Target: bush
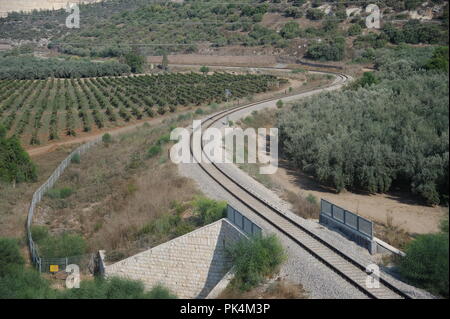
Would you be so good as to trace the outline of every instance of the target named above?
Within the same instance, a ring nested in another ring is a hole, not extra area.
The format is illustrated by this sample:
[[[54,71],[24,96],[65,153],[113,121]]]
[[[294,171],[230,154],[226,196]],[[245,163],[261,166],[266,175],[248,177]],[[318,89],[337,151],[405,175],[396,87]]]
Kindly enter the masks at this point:
[[[87,245],[84,239],[79,235],[66,233],[62,233],[64,234],[53,236],[49,236],[39,241],[38,245],[41,257],[50,258],[58,258],[75,256],[79,256],[85,254],[86,252]]]
[[[73,189],[69,187],[64,187],[60,189],[55,188],[48,190],[46,194],[47,196],[53,199],[65,199],[69,197],[73,194]]]
[[[6,268],[11,265],[15,265],[15,266],[24,264],[24,259],[20,253],[19,246],[17,240],[9,238],[0,238],[0,277],[8,270]]]
[[[197,197],[192,203],[194,215],[198,217],[201,225],[206,225],[214,222],[226,216],[226,212],[227,206],[226,202],[222,201],[216,201],[208,198],[202,197]]]
[[[161,153],[162,149],[160,145],[155,145],[151,146],[147,153],[147,157],[150,158],[155,157],[157,155]]]
[[[307,195],[306,199],[310,204],[317,205],[319,204],[317,198],[312,194],[308,194],[308,197]]]
[[[80,155],[78,154],[74,154],[71,159],[71,163],[78,164],[80,164],[81,160]]]
[[[331,61],[339,61],[343,59],[345,51],[345,42],[342,37],[337,39],[329,40],[324,42],[316,43],[312,44],[308,49],[306,53],[306,57],[314,60]]]
[[[232,284],[242,290],[249,290],[258,285],[267,277],[275,273],[280,265],[285,261],[286,256],[282,246],[278,239],[274,234],[266,237],[260,236],[253,237],[249,239],[243,239],[226,249],[233,262],[235,277]]]
[[[26,151],[21,147],[19,140],[13,137],[9,138],[6,137],[6,131],[1,124],[0,127],[0,182],[4,181],[8,183],[32,182],[37,180],[37,175],[36,168]]]
[[[49,233],[47,227],[44,226],[34,225],[31,228],[31,232],[32,238],[34,242],[38,243],[45,239],[49,236]]]
[[[449,239],[448,234],[441,233],[439,234],[428,234],[419,236],[407,246],[405,251],[406,256],[400,260],[399,267],[402,276],[412,283],[448,298],[449,294]]]
[[[147,296],[149,299],[176,299],[177,297],[176,295],[171,293],[168,289],[160,284],[151,289],[148,293]]]
[[[103,135],[102,138],[102,142],[105,144],[110,144],[112,141],[112,136],[108,133],[107,133]]]
[[[57,298],[58,292],[50,287],[50,282],[41,277],[39,272],[33,269],[26,268],[22,266],[18,267],[15,265],[11,265],[6,275],[0,274],[0,299],[32,299]]]
[[[282,100],[278,100],[276,104],[277,108],[279,108],[279,109],[283,107],[284,104]]]

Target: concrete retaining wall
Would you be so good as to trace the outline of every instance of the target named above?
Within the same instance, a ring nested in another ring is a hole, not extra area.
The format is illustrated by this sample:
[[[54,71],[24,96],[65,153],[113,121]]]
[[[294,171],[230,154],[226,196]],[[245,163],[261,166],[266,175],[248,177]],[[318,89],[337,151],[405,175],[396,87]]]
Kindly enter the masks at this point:
[[[231,262],[225,252],[225,246],[233,243],[242,238],[246,237],[242,232],[225,219],[223,219],[201,228],[146,251],[111,265],[105,267],[105,277],[115,276],[142,281],[148,290],[160,283],[169,289],[180,298],[205,298],[209,293],[222,279],[231,267]]]

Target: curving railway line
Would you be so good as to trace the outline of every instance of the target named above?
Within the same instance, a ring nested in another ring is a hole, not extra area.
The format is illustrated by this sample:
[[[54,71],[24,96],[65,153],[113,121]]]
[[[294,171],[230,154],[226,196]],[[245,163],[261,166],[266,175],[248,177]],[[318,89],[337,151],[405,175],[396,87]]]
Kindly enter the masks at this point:
[[[193,142],[191,135],[190,151],[197,165],[216,183],[237,200],[280,232],[289,238],[327,267],[343,278],[370,298],[375,299],[407,299],[412,298],[380,275],[378,288],[367,288],[366,281],[369,275],[366,271],[366,266],[353,259],[292,219],[272,204],[249,189],[244,187],[237,182],[215,163],[203,163],[194,156],[199,153],[193,151]],[[267,102],[276,102],[276,98],[236,107],[217,113],[203,120],[202,125],[205,129],[214,125],[220,124],[223,119],[236,112]],[[336,75],[336,80],[329,86],[298,94],[285,97],[292,100],[309,93],[317,93],[326,90],[339,88],[349,80],[348,75],[330,72],[319,72]],[[200,150],[205,156],[209,156],[203,150],[203,142]]]

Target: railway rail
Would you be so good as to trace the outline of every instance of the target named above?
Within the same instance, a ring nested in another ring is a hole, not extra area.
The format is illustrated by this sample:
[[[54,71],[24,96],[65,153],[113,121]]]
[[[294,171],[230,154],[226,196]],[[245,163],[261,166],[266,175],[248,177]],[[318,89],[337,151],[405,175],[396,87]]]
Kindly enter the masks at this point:
[[[366,283],[367,279],[369,275],[366,271],[366,265],[362,264],[338,249],[334,247],[306,228],[288,216],[272,204],[250,190],[241,185],[215,163],[212,161],[205,163],[195,157],[196,152],[194,152],[193,147],[192,136],[191,135],[190,151],[197,165],[212,179],[237,200],[280,232],[289,238],[330,269],[346,280],[370,298],[375,299],[410,299],[410,296],[380,276],[379,281],[379,287],[369,288]],[[265,102],[272,102],[279,99],[275,98],[236,107],[219,112],[205,119],[202,123],[203,127],[208,128],[221,121],[228,116],[234,113]],[[327,87],[314,90],[312,92],[343,85],[349,78],[347,75],[339,73],[321,71],[320,73],[332,74],[336,76],[337,80]],[[203,150],[203,143],[201,143],[201,152],[205,156],[209,156]],[[291,98],[300,94],[292,94]]]

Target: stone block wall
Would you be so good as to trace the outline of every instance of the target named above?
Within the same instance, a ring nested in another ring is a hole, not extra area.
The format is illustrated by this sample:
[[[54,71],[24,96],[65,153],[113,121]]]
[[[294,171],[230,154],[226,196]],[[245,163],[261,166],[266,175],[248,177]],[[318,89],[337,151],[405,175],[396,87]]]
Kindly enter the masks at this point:
[[[231,244],[242,238],[246,237],[241,231],[225,219],[218,221],[148,250],[111,265],[105,267],[105,277],[115,276],[142,281],[148,290],[160,283],[169,289],[180,298],[205,298],[209,293],[231,268],[231,263],[225,252],[226,245]]]

